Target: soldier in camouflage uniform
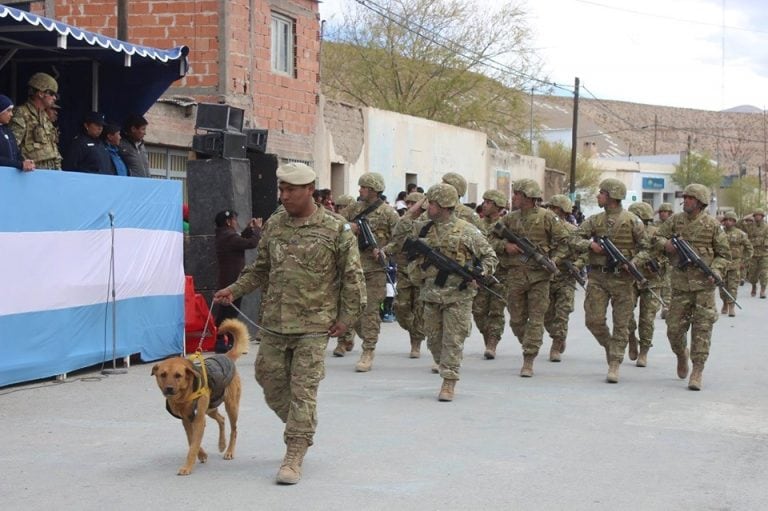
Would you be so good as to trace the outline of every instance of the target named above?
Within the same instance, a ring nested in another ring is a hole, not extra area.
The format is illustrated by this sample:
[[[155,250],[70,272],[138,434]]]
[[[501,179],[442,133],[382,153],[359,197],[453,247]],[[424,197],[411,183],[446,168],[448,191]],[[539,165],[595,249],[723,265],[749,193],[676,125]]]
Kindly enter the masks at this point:
[[[280,198],[284,208],[271,216],[264,226],[256,260],[245,268],[236,282],[215,294],[214,301],[226,304],[258,288],[270,284],[262,300],[263,318],[262,338],[255,364],[256,381],[262,386],[267,404],[285,424],[284,439],[287,451],[277,476],[277,483],[294,484],[300,480],[302,462],[308,448],[312,443],[317,424],[316,400],[318,387],[325,374],[324,355],[329,336],[335,337],[344,333],[363,311],[366,299],[364,277],[356,241],[348,223],[340,216],[314,204],[312,196],[316,176],[312,169],[302,163],[290,163],[278,167],[277,174]]]
[[[395,226],[400,218],[396,212],[381,199],[381,195],[385,188],[384,178],[381,174],[370,172],[362,175],[358,180],[360,200],[346,209],[344,213],[358,239],[361,259],[365,275],[367,295],[367,308],[354,327],[355,332],[362,338],[362,351],[361,356],[355,367],[356,372],[366,372],[371,370],[376,345],[379,336],[381,323],[380,306],[386,296],[386,268],[380,263],[380,257],[387,257],[384,248],[391,238]],[[366,217],[379,248],[362,246],[363,239],[355,222],[362,217]],[[336,352],[341,347],[337,345]]]
[[[500,264],[506,275],[505,286],[507,293],[507,303],[512,331],[522,346],[524,362],[520,372],[520,377],[532,377],[534,361],[543,343],[544,319],[549,305],[550,285],[552,274],[531,258],[523,256],[521,248],[494,233],[491,238],[491,243],[500,260]],[[536,205],[543,195],[538,183],[530,179],[522,179],[514,182],[512,203],[513,211],[503,217],[500,223],[511,232],[528,239],[545,255],[557,264],[564,258],[568,250],[569,233],[563,222],[553,212]]]
[[[424,303],[424,326],[428,341],[428,345],[443,381],[438,399],[442,401],[452,401],[463,355],[464,342],[471,332],[471,311],[473,299],[476,293],[476,284],[472,283],[464,287],[462,278],[454,274],[448,275],[444,286],[438,286],[435,281],[439,271],[432,265],[423,270],[424,256],[419,256],[409,264],[409,277],[420,286],[420,298]],[[396,242],[401,246],[407,237],[417,237],[429,246],[462,265],[478,260],[484,275],[492,275],[498,261],[491,246],[477,228],[456,216],[454,210],[458,204],[458,196],[454,187],[443,183],[431,186],[426,195],[429,202],[427,211],[428,221],[416,220],[421,214],[421,204],[417,203],[407,210],[396,227],[395,236]]]
[[[650,258],[644,266],[638,268],[647,280],[647,286],[639,288],[635,282],[636,290],[635,308],[639,304],[639,320],[635,320],[634,311],[630,319],[629,328],[628,358],[635,362],[637,367],[647,367],[647,354],[652,346],[655,317],[662,305],[651,291],[660,296],[668,277],[668,259],[664,256]],[[628,211],[639,217],[646,227],[646,234],[651,240],[658,228],[653,222],[654,213],[652,207],[646,203],[642,202],[630,205]]]
[[[452,172],[447,172],[442,178],[442,182],[455,188],[460,199],[466,194],[467,188],[467,181],[462,175]],[[455,209],[455,215],[459,218],[471,223],[480,229],[482,229],[479,215],[471,208],[459,202]]]
[[[333,351],[333,355],[337,357],[343,357],[347,352],[351,352],[354,347],[354,340],[355,334],[354,329],[351,325],[348,330],[341,337],[340,335],[337,341],[337,345]],[[349,195],[341,195],[335,202],[335,212],[343,216],[345,210],[356,202],[355,198]]]
[[[654,242],[658,250],[665,250],[669,254],[671,265],[672,298],[667,319],[667,334],[671,348],[677,357],[677,376],[684,380],[688,374],[687,330],[691,330],[690,356],[693,366],[688,386],[692,390],[700,390],[703,369],[709,354],[713,324],[719,318],[715,306],[714,282],[697,267],[690,264],[680,268],[676,251],[669,238],[676,235],[688,242],[701,259],[717,275],[722,275],[730,261],[730,250],[727,237],[720,224],[705,211],[711,197],[709,189],[701,184],[690,184],[683,190],[684,212],[676,214],[658,228]]]
[[[343,215],[343,211],[348,207],[352,205],[356,202],[355,198],[349,195],[341,195],[336,199],[335,204],[335,209],[336,213]]]
[[[742,258],[742,262],[740,270],[740,286],[743,286],[746,282],[750,270],[752,265],[752,257],[748,258]],[[750,214],[744,216],[741,220],[737,222],[736,227],[740,229],[749,235],[750,230],[754,227],[754,217]]]
[[[747,232],[751,243],[753,247],[753,255],[748,276],[748,281],[752,284],[751,295],[752,297],[756,296],[757,285],[758,281],[760,285],[760,298],[766,299],[766,285],[768,282],[768,223],[764,222],[765,212],[763,209],[756,209],[752,214],[754,220],[754,224]]]
[[[485,347],[484,358],[490,360],[495,358],[497,346],[503,333],[505,319],[504,315],[505,303],[481,288],[475,297],[472,309],[473,317],[478,330],[482,333]],[[494,226],[501,218],[502,212],[507,206],[507,196],[500,191],[496,190],[488,190],[483,195],[481,226],[481,232],[489,239]],[[505,281],[505,275],[501,272],[501,268],[497,268],[495,276],[501,284],[494,284],[493,289],[503,296],[507,295],[502,285]]]
[[[674,212],[672,204],[665,202],[660,205],[657,211],[659,219],[655,224],[657,227],[667,220]],[[665,303],[669,304],[671,299],[671,293],[670,272],[666,272],[664,279],[661,296]],[[668,307],[662,306],[661,313],[661,319],[665,319],[668,312]]]
[[[58,96],[58,85],[55,79],[46,73],[36,73],[28,80],[28,101],[14,109],[14,115],[10,125],[19,145],[23,158],[35,161],[35,169],[50,169],[57,170],[61,169],[62,158],[58,148],[58,130],[51,121],[46,110],[53,107]]]
[[[739,286],[742,261],[751,259],[753,254],[753,248],[748,236],[745,232],[735,227],[738,218],[734,212],[730,211],[725,214],[723,219],[724,229],[729,242],[731,253],[731,261],[724,273],[723,278],[726,290],[736,299]],[[720,296],[723,302],[721,313],[726,314],[730,317],[735,317],[735,304],[721,289]]]
[[[544,317],[544,327],[552,339],[549,359],[553,362],[561,362],[561,354],[565,351],[569,317],[574,309],[575,293],[577,282],[563,261],[558,267],[559,273],[555,275],[550,283],[549,305]],[[568,214],[572,211],[572,203],[566,195],[555,195],[548,201],[548,208],[559,217],[566,229],[572,234],[577,227],[567,221]],[[580,272],[586,265],[586,255],[569,248],[565,258],[571,261]]]
[[[605,350],[609,367],[606,379],[607,383],[617,383],[619,370],[628,343],[629,325],[633,312],[635,300],[635,281],[625,268],[611,265],[607,255],[595,238],[604,236],[611,240],[628,260],[639,267],[647,263],[649,243],[643,223],[634,215],[623,209],[622,201],[626,196],[626,187],[620,180],[610,178],[602,181],[599,186],[598,204],[604,211],[587,218],[575,232],[575,247],[589,253],[589,281],[584,303],[586,326]],[[612,333],[607,324],[606,314],[609,303],[612,309]]]

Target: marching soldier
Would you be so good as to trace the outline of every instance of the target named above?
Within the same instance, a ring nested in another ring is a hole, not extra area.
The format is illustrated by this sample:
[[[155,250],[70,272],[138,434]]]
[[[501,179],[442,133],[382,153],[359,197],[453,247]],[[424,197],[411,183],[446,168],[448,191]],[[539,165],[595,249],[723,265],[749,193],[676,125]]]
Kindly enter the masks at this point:
[[[753,247],[753,256],[751,260],[750,271],[748,275],[748,281],[752,284],[751,293],[752,298],[756,296],[758,281],[760,285],[760,298],[766,299],[766,285],[768,282],[768,225],[764,220],[766,212],[762,209],[756,209],[752,214],[754,220],[754,224],[747,232],[751,243]]]
[[[665,222],[674,212],[672,203],[665,202],[660,205],[657,211],[659,219],[654,225],[658,226]],[[671,299],[671,294],[670,273],[667,272],[664,279],[661,296],[665,303],[669,304]],[[668,307],[662,306],[661,313],[661,319],[665,319],[668,312]]]
[[[748,236],[745,232],[735,226],[738,218],[734,212],[730,211],[725,214],[723,219],[724,229],[729,242],[731,253],[731,261],[724,272],[723,279],[725,283],[725,287],[734,299],[737,298],[737,294],[740,280],[740,272],[743,261],[751,259],[753,254],[753,248]],[[726,314],[730,317],[735,317],[735,304],[721,289],[720,296],[723,302],[721,313]]]
[[[462,175],[453,172],[449,172],[442,176],[442,182],[455,188],[459,198],[459,202],[454,210],[457,217],[473,224],[479,229],[482,229],[479,215],[471,208],[461,203],[460,200],[466,193],[467,187],[467,181]]]

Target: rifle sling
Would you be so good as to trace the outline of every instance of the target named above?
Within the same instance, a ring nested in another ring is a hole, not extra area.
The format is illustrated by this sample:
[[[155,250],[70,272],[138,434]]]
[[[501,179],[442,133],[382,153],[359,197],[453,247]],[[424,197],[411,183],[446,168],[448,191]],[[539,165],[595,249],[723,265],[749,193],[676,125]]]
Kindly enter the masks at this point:
[[[353,218],[353,221],[357,221],[361,218],[366,216],[378,208],[378,207],[384,203],[381,199],[377,199],[377,200],[364,210]]]

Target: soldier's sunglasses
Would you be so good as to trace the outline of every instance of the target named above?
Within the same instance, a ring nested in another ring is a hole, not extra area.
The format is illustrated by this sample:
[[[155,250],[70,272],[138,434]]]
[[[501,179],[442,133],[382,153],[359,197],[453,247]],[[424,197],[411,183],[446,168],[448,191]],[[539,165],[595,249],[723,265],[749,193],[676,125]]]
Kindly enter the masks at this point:
[[[44,93],[45,94],[49,96],[51,96],[57,98],[58,96],[59,95],[55,92],[51,90],[45,90]]]

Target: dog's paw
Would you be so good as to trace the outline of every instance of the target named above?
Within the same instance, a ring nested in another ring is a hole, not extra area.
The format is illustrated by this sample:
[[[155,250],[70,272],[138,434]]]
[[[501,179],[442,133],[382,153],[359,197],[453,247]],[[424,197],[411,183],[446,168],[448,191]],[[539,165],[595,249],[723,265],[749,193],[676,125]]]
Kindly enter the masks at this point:
[[[192,469],[187,467],[184,467],[184,466],[180,468],[177,475],[183,476],[190,475],[192,471]]]
[[[198,459],[200,463],[206,463],[208,456],[206,452],[205,452],[201,449],[198,454]]]
[[[229,451],[225,453],[224,452],[223,459],[226,460],[230,460],[234,459],[234,455],[233,452],[229,452]]]

